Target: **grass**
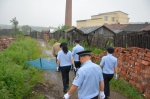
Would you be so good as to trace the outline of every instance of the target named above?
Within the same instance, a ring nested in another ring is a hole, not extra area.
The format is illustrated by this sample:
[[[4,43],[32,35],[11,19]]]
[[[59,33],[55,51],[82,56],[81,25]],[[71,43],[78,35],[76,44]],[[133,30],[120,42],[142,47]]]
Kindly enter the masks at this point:
[[[142,94],[141,96],[140,92],[138,92],[136,88],[130,85],[128,82],[121,80],[117,79],[119,80],[112,79],[110,82],[110,85],[111,89],[116,91],[131,99],[143,99]]]
[[[35,59],[41,56],[41,52],[35,41],[36,40],[34,40],[30,38],[20,38],[16,40],[18,41],[14,41],[8,48],[1,52],[0,53],[0,98],[3,99],[25,99],[29,96],[31,88],[38,82],[44,82],[43,75],[42,71],[39,70],[33,67],[27,65],[27,61],[32,57],[32,59]]]

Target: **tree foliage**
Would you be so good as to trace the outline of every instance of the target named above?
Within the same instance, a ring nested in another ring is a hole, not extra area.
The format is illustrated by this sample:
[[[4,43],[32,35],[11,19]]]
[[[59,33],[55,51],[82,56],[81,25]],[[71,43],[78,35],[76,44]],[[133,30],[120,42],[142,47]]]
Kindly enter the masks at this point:
[[[64,25],[63,25],[59,26],[58,25],[58,30],[56,30],[60,33],[63,31],[68,29],[72,27]]]
[[[16,17],[11,20],[9,21],[11,22],[14,29],[17,29],[19,23],[16,18]]]
[[[28,25],[24,25],[21,27],[21,31],[22,30],[24,34],[28,34],[30,31],[31,27]]]
[[[20,31],[19,30],[18,25],[19,23],[16,18],[17,17],[13,18],[11,18],[13,19],[9,21],[12,23],[12,30],[13,28],[12,36],[20,37],[24,34]]]

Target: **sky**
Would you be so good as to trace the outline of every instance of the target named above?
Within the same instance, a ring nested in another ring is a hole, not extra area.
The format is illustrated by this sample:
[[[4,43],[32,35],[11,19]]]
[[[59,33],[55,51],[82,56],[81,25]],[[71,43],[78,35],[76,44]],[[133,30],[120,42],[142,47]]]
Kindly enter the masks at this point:
[[[0,0],[0,24],[4,24],[11,25],[10,20],[15,17],[16,17],[19,22],[19,25],[40,26],[47,27],[51,26],[53,27],[57,27],[61,25],[64,25],[65,19],[65,8],[66,0]],[[72,20],[73,26],[76,26],[76,22],[77,20],[81,20],[90,19],[92,15],[97,15],[101,13],[103,13],[115,11],[122,11],[130,15],[127,16],[131,19],[128,21],[133,22],[150,22],[150,0],[72,0]]]

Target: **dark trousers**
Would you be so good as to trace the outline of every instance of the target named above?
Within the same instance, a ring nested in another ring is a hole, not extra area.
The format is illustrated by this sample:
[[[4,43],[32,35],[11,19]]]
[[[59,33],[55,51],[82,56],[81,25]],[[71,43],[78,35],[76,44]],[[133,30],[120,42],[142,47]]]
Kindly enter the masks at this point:
[[[81,62],[79,61],[74,61],[76,69],[76,71],[74,71],[75,73],[75,75],[76,77],[77,68],[78,70],[81,66]]]
[[[57,55],[55,56],[56,60],[56,65],[57,63]]]
[[[90,99],[98,99],[98,95],[96,96]]]
[[[112,79],[114,74],[104,74],[103,72],[104,84],[104,90],[105,96],[106,98],[104,99],[107,99],[108,96],[110,96],[110,88],[109,83],[111,79]]]
[[[60,65],[60,72],[61,70],[63,84],[64,90],[66,90],[68,85],[69,85],[69,74],[71,66],[67,66],[61,67]]]

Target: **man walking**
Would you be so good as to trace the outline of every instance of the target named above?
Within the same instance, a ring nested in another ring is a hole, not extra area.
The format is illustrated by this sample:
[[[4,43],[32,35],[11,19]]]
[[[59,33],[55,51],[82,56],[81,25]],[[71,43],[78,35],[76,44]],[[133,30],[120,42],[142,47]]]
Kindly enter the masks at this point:
[[[113,78],[113,77],[115,73],[115,78],[116,80],[118,76],[117,73],[118,73],[117,70],[117,58],[112,55],[113,51],[114,53],[114,48],[113,47],[109,47],[105,50],[107,50],[107,56],[102,57],[102,59],[100,63],[100,65],[103,69],[104,84],[105,85],[104,88],[104,92],[106,96],[105,99],[108,99],[110,95],[110,90],[109,83],[112,78]]]
[[[58,53],[61,49],[60,47],[60,43],[58,43],[57,39],[56,41],[55,39],[54,44],[52,47],[52,53],[54,57],[55,55],[56,59],[56,64],[57,62],[57,57]],[[59,67],[57,67],[57,71],[59,71]]]
[[[79,69],[81,65],[81,62],[79,60],[79,55],[76,53],[83,51],[84,51],[84,49],[79,43],[80,41],[79,40],[75,40],[75,47],[73,47],[72,53],[74,60],[75,66],[74,71],[76,76],[76,72],[78,68]]]
[[[65,99],[69,99],[72,94],[78,89],[78,98],[81,99],[98,99],[98,94],[100,98],[100,99],[104,99],[105,98],[104,91],[104,84],[102,72],[101,68],[97,64],[93,63],[90,59],[90,52],[92,51],[82,51],[77,53],[79,56],[80,61],[82,65],[82,67],[78,69],[76,76],[74,80],[70,89],[64,96]]]

